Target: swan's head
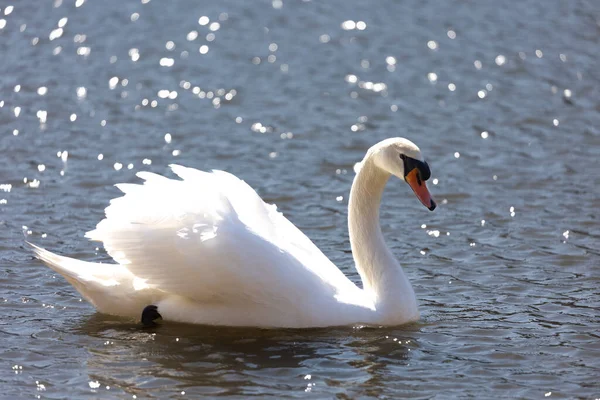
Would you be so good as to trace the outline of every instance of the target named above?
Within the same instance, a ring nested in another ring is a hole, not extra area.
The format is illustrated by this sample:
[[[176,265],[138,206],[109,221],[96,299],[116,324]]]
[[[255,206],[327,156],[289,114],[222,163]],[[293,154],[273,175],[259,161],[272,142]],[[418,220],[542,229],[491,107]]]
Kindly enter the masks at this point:
[[[432,198],[426,185],[426,181],[430,178],[431,174],[429,166],[422,157],[420,149],[415,144],[408,140],[403,138],[392,138],[383,141],[372,147],[370,152],[376,166],[399,178],[404,181],[410,186],[417,197],[425,207],[432,211],[436,208],[436,203]]]

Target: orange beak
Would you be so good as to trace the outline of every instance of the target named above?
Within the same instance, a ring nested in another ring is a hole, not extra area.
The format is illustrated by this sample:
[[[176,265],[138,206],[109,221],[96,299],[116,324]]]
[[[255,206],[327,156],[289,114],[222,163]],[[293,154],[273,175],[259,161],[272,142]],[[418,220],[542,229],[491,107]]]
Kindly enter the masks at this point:
[[[436,208],[436,204],[427,188],[426,183],[420,179],[418,170],[419,169],[415,168],[405,176],[405,180],[410,186],[417,197],[425,207],[432,211]]]

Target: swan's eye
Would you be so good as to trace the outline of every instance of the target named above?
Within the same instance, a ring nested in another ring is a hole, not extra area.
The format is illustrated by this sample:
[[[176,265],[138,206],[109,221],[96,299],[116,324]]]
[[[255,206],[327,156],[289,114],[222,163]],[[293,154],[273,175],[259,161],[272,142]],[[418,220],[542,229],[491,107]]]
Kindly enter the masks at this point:
[[[424,181],[426,181],[430,178],[431,174],[431,172],[428,164],[424,161],[422,164],[421,168],[419,168],[419,170],[421,177]]]
[[[404,165],[404,172],[405,176],[415,169],[417,169],[419,182],[421,181],[426,181],[430,178],[431,174],[429,166],[427,162],[414,159],[403,154],[401,154],[400,157],[403,161]]]

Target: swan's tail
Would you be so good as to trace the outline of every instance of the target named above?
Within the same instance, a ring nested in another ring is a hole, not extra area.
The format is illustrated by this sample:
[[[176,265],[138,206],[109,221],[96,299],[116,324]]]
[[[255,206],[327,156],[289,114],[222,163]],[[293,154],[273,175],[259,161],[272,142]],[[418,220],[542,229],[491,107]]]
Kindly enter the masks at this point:
[[[28,242],[32,247],[36,257],[52,269],[63,276],[82,296],[86,300],[92,304],[98,311],[110,314],[135,317],[139,316],[144,306],[152,301],[152,290],[143,290],[150,289],[138,280],[125,268],[118,264],[105,264],[82,261],[58,255]]]

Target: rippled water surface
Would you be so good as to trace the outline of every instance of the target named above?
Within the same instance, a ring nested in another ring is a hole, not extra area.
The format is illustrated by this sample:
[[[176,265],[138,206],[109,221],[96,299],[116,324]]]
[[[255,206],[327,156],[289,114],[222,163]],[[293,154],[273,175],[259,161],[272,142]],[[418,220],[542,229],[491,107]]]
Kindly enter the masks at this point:
[[[600,195],[600,4],[596,1],[314,1],[0,0],[0,360],[1,398],[196,398],[201,396],[337,398],[600,398]],[[421,206],[405,185],[393,180],[386,190],[381,217],[386,241],[403,264],[420,302],[422,322],[407,327],[274,331],[169,325],[144,331],[136,323],[96,313],[67,282],[33,258],[25,239],[57,252],[85,260],[110,262],[104,250],[82,236],[101,219],[108,200],[119,195],[113,183],[137,181],[134,174],[141,169],[168,174],[167,164],[175,162],[202,169],[222,168],[242,177],[300,227],[356,282],[346,229],[347,201],[354,166],[371,144],[390,136],[407,136],[420,146],[434,171],[430,187],[440,206],[432,214]]]

